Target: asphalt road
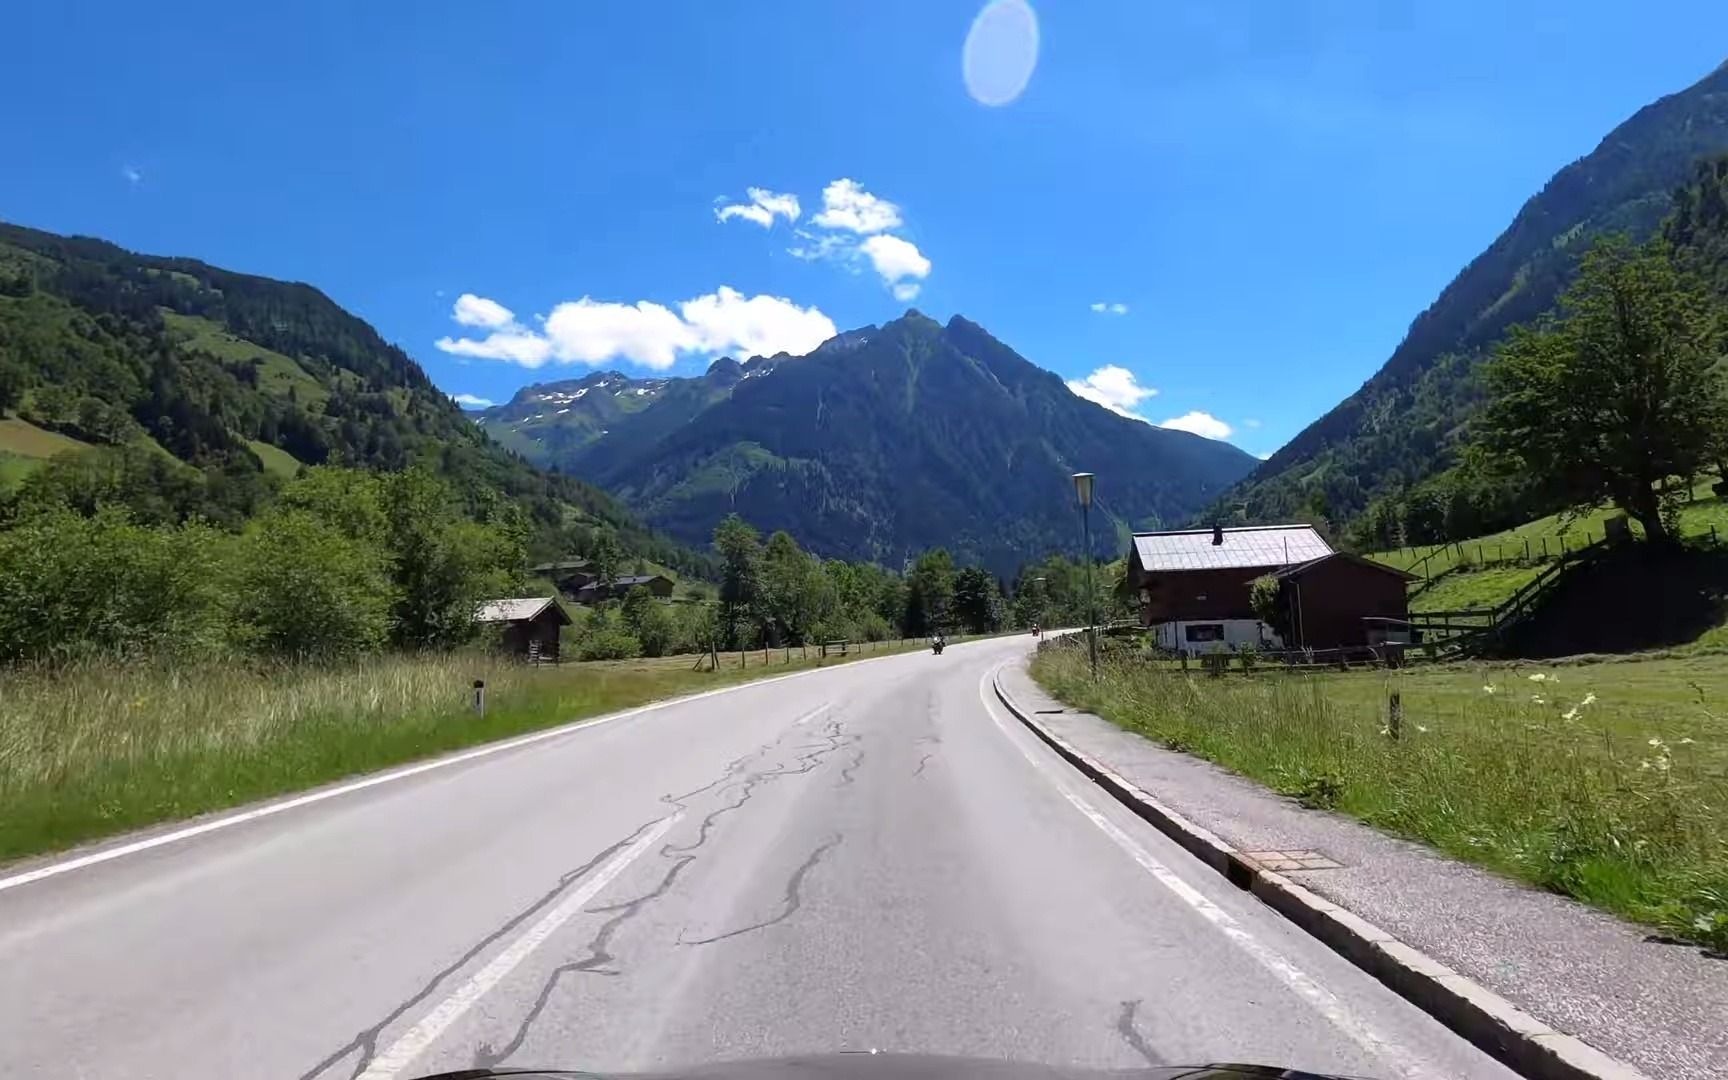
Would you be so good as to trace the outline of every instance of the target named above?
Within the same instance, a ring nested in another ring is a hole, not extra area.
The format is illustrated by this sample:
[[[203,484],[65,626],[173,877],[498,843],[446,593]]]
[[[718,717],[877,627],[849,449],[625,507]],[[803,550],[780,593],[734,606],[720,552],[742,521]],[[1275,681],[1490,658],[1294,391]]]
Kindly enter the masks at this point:
[[[1194,860],[1073,773],[987,698],[989,670],[1030,647],[1025,637],[881,659],[755,685],[603,723],[8,887],[0,870],[0,1077],[395,1078],[496,1063],[623,1070],[817,1051],[875,1049],[977,1055],[1056,1064],[1114,1066],[1238,1059],[1376,1077],[1509,1077],[1510,1073]]]

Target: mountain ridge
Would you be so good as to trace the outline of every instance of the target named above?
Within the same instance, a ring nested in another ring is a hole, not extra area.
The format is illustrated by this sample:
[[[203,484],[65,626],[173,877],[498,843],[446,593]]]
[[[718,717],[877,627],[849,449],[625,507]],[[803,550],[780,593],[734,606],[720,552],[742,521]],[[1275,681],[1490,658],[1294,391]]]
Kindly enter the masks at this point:
[[[1083,470],[1101,473],[1095,535],[1101,553],[1132,528],[1174,523],[1194,512],[1254,461],[1236,447],[1120,416],[1073,394],[1060,377],[1031,363],[962,315],[942,324],[913,308],[896,320],[839,333],[804,357],[753,357],[740,364],[722,359],[701,376],[608,387],[617,396],[648,388],[647,404],[598,436],[590,419],[548,416],[511,430],[508,405],[488,410],[479,421],[494,437],[544,464],[589,476],[674,537],[695,539],[731,509],[766,529],[784,528],[821,554],[894,563],[916,550],[938,546],[1004,574],[1052,549],[1077,550],[1079,534],[1068,473]],[[568,392],[576,380],[527,387],[530,401]],[[580,435],[554,434],[558,426],[580,430]]]

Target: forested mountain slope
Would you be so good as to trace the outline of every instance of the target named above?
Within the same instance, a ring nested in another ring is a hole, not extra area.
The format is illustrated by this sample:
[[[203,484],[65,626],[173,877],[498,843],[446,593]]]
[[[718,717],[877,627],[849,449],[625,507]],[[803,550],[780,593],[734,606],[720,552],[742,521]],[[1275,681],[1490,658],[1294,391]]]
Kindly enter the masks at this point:
[[[1128,419],[1074,396],[1059,377],[1030,363],[974,324],[957,317],[945,326],[913,311],[896,321],[839,335],[807,356],[720,360],[702,378],[633,381],[615,373],[529,388],[512,403],[482,414],[485,429],[538,461],[579,473],[608,488],[672,536],[695,542],[733,510],[766,530],[785,529],[822,555],[880,560],[893,567],[918,550],[945,545],[961,563],[981,563],[1002,574],[1053,549],[1077,549],[1080,529],[1069,474],[1082,469],[1100,474],[1093,529],[1100,552],[1118,548],[1121,530],[1179,523],[1249,469],[1253,458],[1230,445]]]
[[[103,241],[0,224],[0,426],[0,486],[98,485],[147,521],[198,517],[235,525],[269,500],[276,480],[306,464],[337,463],[390,471],[422,463],[453,483],[476,507],[498,497],[520,504],[549,545],[573,525],[609,526],[629,549],[665,563],[695,567],[708,561],[651,534],[603,491],[578,479],[543,472],[486,439],[408,356],[311,286],[232,272],[190,259],[137,255]]]
[[[1593,152],[1560,170],[1524,207],[1491,246],[1468,265],[1415,322],[1385,365],[1358,390],[1291,440],[1220,501],[1215,513],[1248,520],[1283,519],[1319,506],[1337,522],[1356,515],[1376,496],[1396,492],[1452,465],[1462,427],[1480,400],[1473,372],[1508,328],[1546,313],[1574,275],[1579,257],[1599,235],[1621,231],[1639,241],[1652,235],[1673,206],[1672,192],[1689,179],[1697,159],[1728,150],[1728,68],[1727,64],[1688,89],[1648,105],[1611,132]]]

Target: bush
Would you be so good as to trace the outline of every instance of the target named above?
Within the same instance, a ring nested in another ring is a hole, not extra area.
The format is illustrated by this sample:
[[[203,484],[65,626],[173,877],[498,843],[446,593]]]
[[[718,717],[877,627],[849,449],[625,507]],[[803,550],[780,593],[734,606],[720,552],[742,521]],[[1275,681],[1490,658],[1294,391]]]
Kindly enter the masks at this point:
[[[595,609],[574,626],[576,659],[585,661],[627,659],[641,655],[641,643],[621,622],[603,609]]]
[[[254,523],[242,539],[237,577],[234,633],[238,643],[251,651],[307,659],[326,659],[373,651],[385,640],[392,597],[382,559],[376,549],[350,538],[306,512],[293,510],[270,514]]]
[[[630,589],[623,602],[621,616],[625,627],[639,642],[642,655],[652,657],[666,655],[673,649],[676,631],[672,618],[664,605],[658,601],[644,588],[638,586]]]
[[[126,658],[149,654],[188,655],[220,648],[224,636],[225,556],[233,540],[199,524],[154,529],[134,524],[122,512],[108,509],[88,518],[61,511],[29,518],[10,531],[0,531],[0,662],[28,660],[57,662],[88,654]]]

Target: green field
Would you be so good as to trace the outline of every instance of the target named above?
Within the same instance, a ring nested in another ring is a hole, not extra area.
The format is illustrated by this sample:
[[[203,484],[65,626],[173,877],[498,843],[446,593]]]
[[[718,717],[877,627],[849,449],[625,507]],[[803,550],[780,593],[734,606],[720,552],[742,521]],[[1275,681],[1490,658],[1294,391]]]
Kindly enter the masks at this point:
[[[1413,612],[1457,611],[1475,608],[1492,608],[1504,602],[1543,571],[1545,564],[1508,564],[1476,570],[1456,570],[1440,578],[1431,586],[1412,597],[1410,607]]]
[[[162,317],[177,339],[185,346],[233,363],[246,363],[258,359],[259,387],[284,395],[292,388],[302,403],[321,403],[328,399],[328,390],[293,358],[234,336],[209,319],[163,310]]]
[[[276,475],[284,479],[291,479],[297,475],[303,464],[287,452],[270,444],[249,439],[245,442],[259,458],[265,472]]]
[[[88,449],[90,444],[58,433],[46,430],[17,417],[0,417],[0,451],[24,458],[45,459],[63,452]]]
[[[1603,537],[1606,521],[1621,514],[1617,508],[1599,508],[1568,521],[1558,514],[1537,519],[1509,530],[1448,545],[1423,546],[1366,553],[1373,560],[1428,576],[1435,576],[1460,564],[1490,564],[1521,560],[1541,561],[1555,558],[1565,550],[1574,550]],[[1693,489],[1693,500],[1681,510],[1678,531],[1682,537],[1708,536],[1713,525],[1721,539],[1728,540],[1728,504],[1711,492],[1711,483],[1700,483]],[[1639,527],[1632,522],[1633,534],[1642,535]]]
[[[1478,665],[1341,674],[1262,673],[1211,678],[1113,657],[1093,683],[1082,652],[1050,648],[1036,658],[1032,674],[1059,698],[1178,750],[1204,757],[1314,806],[1336,809],[1392,833],[1422,841],[1450,854],[1720,950],[1728,949],[1728,656],[1547,665]],[[1403,702],[1402,738],[1390,738],[1387,700],[1395,690]]]

